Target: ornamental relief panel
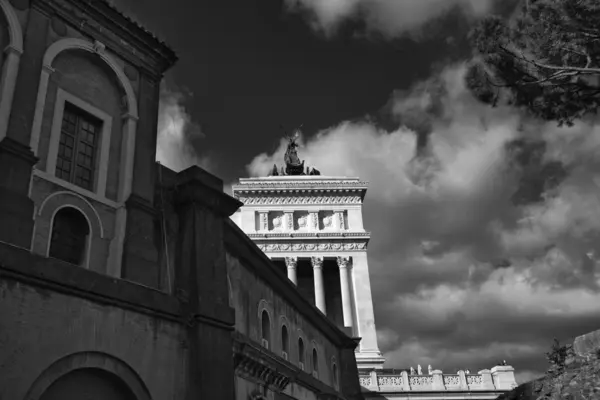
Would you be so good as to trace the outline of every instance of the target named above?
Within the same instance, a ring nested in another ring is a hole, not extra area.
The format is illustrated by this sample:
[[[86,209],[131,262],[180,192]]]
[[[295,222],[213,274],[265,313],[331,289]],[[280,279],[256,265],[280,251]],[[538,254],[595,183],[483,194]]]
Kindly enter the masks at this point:
[[[330,230],[334,228],[334,215],[333,211],[321,211],[319,212],[320,222],[320,228],[326,230]]]
[[[285,223],[285,216],[283,212],[270,212],[268,215],[268,229],[274,231],[282,231],[284,228],[286,224]]]
[[[295,219],[294,228],[295,230],[306,231],[309,229],[310,225],[310,217],[308,212],[304,211],[298,211],[294,213],[294,221]]]
[[[361,196],[267,196],[263,197],[245,196],[236,196],[237,199],[246,205],[295,205],[316,204],[320,205],[339,204],[362,204]]]
[[[308,243],[283,243],[279,242],[273,243],[256,243],[261,250],[265,252],[285,252],[292,251],[296,252],[301,251],[364,251],[367,249],[367,242],[343,242],[330,242]]]

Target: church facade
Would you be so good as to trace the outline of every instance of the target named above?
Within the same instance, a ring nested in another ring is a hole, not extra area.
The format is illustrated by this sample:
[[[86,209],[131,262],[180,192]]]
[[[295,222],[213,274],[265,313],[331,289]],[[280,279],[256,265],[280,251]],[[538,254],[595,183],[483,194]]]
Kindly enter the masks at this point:
[[[347,334],[295,290],[295,286],[243,231],[228,218],[243,204],[223,192],[223,181],[195,166],[177,173],[155,163],[160,80],[177,58],[168,46],[103,0],[0,0],[0,87],[0,371],[0,399],[54,400],[84,398],[96,400],[205,399],[335,399],[358,400],[363,398],[355,356],[358,340]]]
[[[400,399],[404,398],[435,399],[493,399],[515,387],[514,368],[505,364],[474,373],[464,371],[448,374],[429,368],[424,372],[422,368],[403,370],[383,369],[385,360],[378,347],[371,291],[367,252],[370,235],[364,228],[362,213],[368,183],[354,177],[325,176],[315,169],[306,169],[297,154],[297,136],[290,138],[284,159],[285,167],[274,166],[269,177],[241,178],[233,188],[233,196],[245,205],[230,217],[279,268],[297,288],[299,292],[330,320],[353,337],[360,338],[356,353],[357,366],[360,374],[360,382],[365,399]]]

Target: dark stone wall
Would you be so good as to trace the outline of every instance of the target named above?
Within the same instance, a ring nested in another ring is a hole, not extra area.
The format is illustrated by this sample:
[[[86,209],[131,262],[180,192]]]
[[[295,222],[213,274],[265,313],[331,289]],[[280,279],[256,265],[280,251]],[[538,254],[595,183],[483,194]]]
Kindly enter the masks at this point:
[[[185,325],[178,321],[176,301],[150,289],[112,278],[54,260],[45,259],[7,245],[0,245],[0,338],[3,347],[0,353],[0,399],[23,399],[36,380],[59,360],[77,353],[97,353],[116,358],[133,370],[155,399],[166,398],[184,398],[186,377],[185,360],[189,352],[184,345],[187,334]]]

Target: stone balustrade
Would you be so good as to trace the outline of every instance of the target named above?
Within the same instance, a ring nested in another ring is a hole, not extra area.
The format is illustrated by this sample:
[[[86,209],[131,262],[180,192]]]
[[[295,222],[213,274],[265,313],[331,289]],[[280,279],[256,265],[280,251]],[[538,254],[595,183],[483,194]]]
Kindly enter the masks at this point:
[[[440,370],[433,370],[430,374],[412,375],[405,371],[393,374],[383,371],[374,370],[367,374],[361,374],[359,378],[361,385],[365,391],[378,392],[400,392],[417,391],[438,392],[451,391],[474,392],[504,392],[512,389],[517,386],[514,376],[514,367],[505,365],[495,367],[490,370],[486,369],[473,374],[460,371],[456,374],[445,374]]]

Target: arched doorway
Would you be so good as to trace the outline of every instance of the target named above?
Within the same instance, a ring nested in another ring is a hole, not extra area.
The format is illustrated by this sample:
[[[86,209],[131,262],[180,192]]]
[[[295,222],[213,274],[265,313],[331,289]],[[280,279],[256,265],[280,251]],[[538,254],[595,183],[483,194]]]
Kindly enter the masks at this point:
[[[52,383],[44,392],[41,396],[39,400],[139,400],[125,383],[117,376],[109,372],[96,368],[83,368],[74,370],[62,376]]]

